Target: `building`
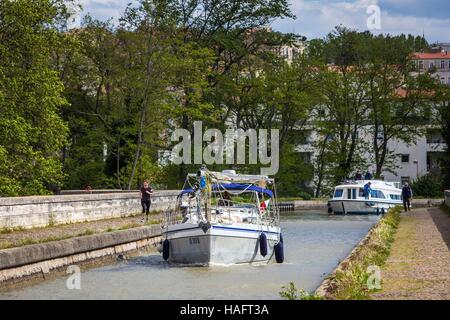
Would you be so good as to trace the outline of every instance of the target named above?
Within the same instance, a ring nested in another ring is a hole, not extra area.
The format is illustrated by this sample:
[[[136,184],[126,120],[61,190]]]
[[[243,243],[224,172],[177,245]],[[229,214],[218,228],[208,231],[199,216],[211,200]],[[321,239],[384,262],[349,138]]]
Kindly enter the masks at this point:
[[[303,54],[305,49],[306,49],[306,38],[302,36],[297,36],[296,40],[291,44],[287,45],[277,46],[273,48],[272,47],[272,52],[276,54],[278,56],[285,59],[289,64],[293,62],[294,58],[299,55]]]
[[[443,50],[439,52],[429,53],[413,53],[411,60],[415,63],[416,67],[416,72],[413,74],[418,74],[426,72],[431,72],[439,79],[441,83],[450,85],[450,52]]]

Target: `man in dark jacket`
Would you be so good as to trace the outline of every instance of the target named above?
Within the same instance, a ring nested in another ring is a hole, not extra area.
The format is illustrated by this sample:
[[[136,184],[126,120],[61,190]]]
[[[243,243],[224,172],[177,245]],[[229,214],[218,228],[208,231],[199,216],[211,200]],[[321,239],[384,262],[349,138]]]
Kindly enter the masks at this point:
[[[403,204],[405,212],[409,210],[410,212],[410,203],[412,196],[412,191],[408,183],[405,183],[404,187],[402,188],[402,192],[401,197],[402,195]]]

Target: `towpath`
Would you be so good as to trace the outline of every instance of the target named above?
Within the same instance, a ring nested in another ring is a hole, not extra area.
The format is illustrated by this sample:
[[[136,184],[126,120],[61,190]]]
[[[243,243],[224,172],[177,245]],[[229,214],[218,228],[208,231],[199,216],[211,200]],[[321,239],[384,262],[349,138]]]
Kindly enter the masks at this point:
[[[117,230],[121,230],[143,226],[143,223],[141,223],[142,215],[124,217],[100,220],[87,222],[73,223],[61,225],[49,226],[41,228],[37,228],[20,230],[0,229],[0,249],[15,247],[31,244],[38,243],[61,240],[79,236],[109,232]],[[162,214],[150,214],[148,224],[159,224],[162,218]]]
[[[382,269],[382,290],[371,295],[372,299],[419,299],[446,300],[450,299],[450,214],[436,208],[423,208],[402,214],[401,221],[393,243],[390,256]]]

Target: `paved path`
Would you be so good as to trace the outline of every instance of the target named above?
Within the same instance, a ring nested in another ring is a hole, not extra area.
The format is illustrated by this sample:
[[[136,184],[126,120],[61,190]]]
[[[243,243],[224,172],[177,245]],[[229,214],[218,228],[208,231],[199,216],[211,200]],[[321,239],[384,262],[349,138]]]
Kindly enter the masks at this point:
[[[402,214],[400,225],[393,244],[391,254],[382,270],[382,290],[372,295],[372,299],[450,299],[450,215],[436,208],[418,209]]]
[[[120,229],[127,229],[142,226],[141,220],[143,216],[141,215],[129,217],[106,219],[96,221],[59,225],[50,227],[36,228],[24,230],[12,231],[11,232],[3,230],[0,233],[0,249],[20,246],[35,243],[52,241],[65,239],[78,236],[92,234],[107,232]],[[149,217],[149,224],[159,224],[162,218],[162,214],[151,214]]]

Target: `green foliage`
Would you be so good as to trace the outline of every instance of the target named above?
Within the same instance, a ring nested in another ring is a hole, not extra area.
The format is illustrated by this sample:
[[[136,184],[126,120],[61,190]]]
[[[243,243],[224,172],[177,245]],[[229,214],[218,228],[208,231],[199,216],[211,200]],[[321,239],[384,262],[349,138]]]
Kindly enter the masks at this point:
[[[394,171],[397,167],[398,155],[388,147],[391,140],[403,141],[408,144],[413,142],[424,132],[422,124],[430,123],[432,102],[428,93],[436,89],[436,85],[428,74],[416,77],[411,74],[415,67],[409,60],[410,53],[429,48],[423,37],[380,35],[376,36],[369,32],[360,32],[339,26],[324,39],[311,41],[311,46],[307,51],[312,61],[316,61],[322,101],[316,108],[314,122],[318,135],[315,145],[319,152],[315,166],[316,185],[315,196],[326,194],[330,186],[350,177],[358,170],[365,171],[374,164],[375,178],[379,178],[383,171]],[[363,141],[359,135],[370,137]],[[369,152],[369,157],[364,156]]]
[[[355,169],[365,165],[362,155],[367,148],[357,137],[358,130],[369,121],[386,134],[381,144],[369,147],[378,171],[391,166],[393,155],[386,148],[389,138],[411,142],[419,131],[408,122],[397,122],[414,120],[423,121],[430,112],[427,104],[416,104],[422,97],[419,92],[400,101],[389,94],[400,78],[406,86],[434,88],[431,79],[412,80],[407,76],[410,69],[406,59],[410,52],[429,48],[422,37],[374,35],[338,27],[323,40],[312,40],[306,54],[297,56],[290,64],[267,49],[298,41],[298,35],[269,31],[266,27],[276,18],[294,18],[287,0],[185,0],[141,0],[129,5],[122,14],[118,25],[85,17],[80,28],[67,31],[67,23],[73,3],[69,0],[5,0],[0,2],[0,174],[0,196],[44,194],[61,189],[81,189],[88,185],[94,188],[134,189],[148,178],[156,188],[179,188],[187,172],[196,169],[196,165],[159,166],[159,151],[170,151],[175,143],[169,140],[174,129],[182,128],[192,133],[194,121],[201,120],[205,128],[227,129],[227,120],[233,119],[235,127],[243,129],[278,129],[280,133],[280,168],[277,177],[280,195],[308,198],[325,194],[331,184],[351,174]],[[295,149],[310,119],[317,130],[319,155],[312,166]],[[252,173],[260,169],[261,164],[236,166],[238,171]],[[307,182],[317,176],[315,190],[311,190]],[[221,170],[229,167],[218,164],[209,169]],[[336,69],[329,69],[328,63],[333,63]],[[397,64],[404,68],[388,68]]]
[[[330,297],[336,299],[368,299],[371,291],[367,285],[367,281],[370,275],[368,272],[368,267],[374,265],[379,267],[383,266],[390,253],[391,247],[400,219],[401,207],[396,207],[389,210],[388,212],[371,231],[370,235],[366,242],[360,246],[354,254],[349,258],[349,262],[341,268],[329,279],[332,283],[330,290],[327,294]]]
[[[432,174],[427,174],[422,176],[421,176],[415,180],[411,183],[411,188],[413,192],[413,196],[419,196],[432,198],[439,197],[443,197],[443,192],[441,180],[437,177]]]
[[[48,189],[56,189],[62,182],[63,176],[59,153],[66,142],[67,127],[59,115],[60,107],[68,103],[63,95],[64,88],[51,64],[52,48],[59,46],[60,38],[54,27],[60,16],[67,12],[63,1],[40,0],[36,1],[18,0],[6,0],[0,2],[0,162],[0,196],[10,196],[48,193]]]
[[[290,196],[301,197],[306,200],[311,199],[311,194],[306,191],[308,191],[307,182],[311,180],[313,172],[311,166],[303,160],[299,153],[295,151],[292,145],[286,145],[280,152],[280,168],[278,174],[276,175],[277,181],[277,191],[279,196]]]
[[[288,286],[283,286],[282,288],[283,290],[279,293],[281,297],[287,300],[323,300],[323,298],[314,294],[311,294],[303,290],[298,290],[293,282],[290,282]]]

